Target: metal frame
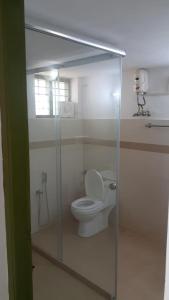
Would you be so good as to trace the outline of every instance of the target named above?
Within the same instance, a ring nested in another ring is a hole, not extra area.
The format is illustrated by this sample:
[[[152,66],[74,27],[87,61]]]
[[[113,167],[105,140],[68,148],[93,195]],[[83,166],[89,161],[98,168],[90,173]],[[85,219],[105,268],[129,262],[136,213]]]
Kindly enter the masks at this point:
[[[51,29],[36,25],[26,23],[25,25],[25,29],[30,30],[41,33],[46,35],[51,36],[62,38],[62,39],[67,40],[91,47],[109,52],[115,55],[122,56],[122,57],[126,56],[126,52],[125,51],[114,47],[109,45],[109,46],[106,45],[100,42],[93,41],[85,39],[68,34],[58,31],[53,30]]]
[[[100,54],[92,56],[90,56],[79,59],[68,61],[65,62],[60,64],[53,64],[48,66],[35,68],[27,70],[27,74],[42,73],[40,72],[50,71],[53,69],[60,69],[74,67],[91,63],[95,63],[101,61],[109,60],[113,58],[114,56],[114,54],[110,53],[103,53],[105,54]]]

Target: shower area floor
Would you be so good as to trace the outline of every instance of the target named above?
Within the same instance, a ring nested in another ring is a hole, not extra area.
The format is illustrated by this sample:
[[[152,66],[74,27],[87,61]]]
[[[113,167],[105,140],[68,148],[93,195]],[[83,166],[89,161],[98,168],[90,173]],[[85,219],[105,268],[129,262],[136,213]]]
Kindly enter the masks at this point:
[[[92,300],[104,300],[105,298],[87,286],[83,283],[72,276],[60,268],[54,265],[46,259],[35,252],[33,252],[33,262],[36,267],[33,273],[33,282],[34,300],[57,300],[55,299],[62,300],[87,300],[85,299]]]
[[[119,236],[118,265],[118,300],[163,300],[165,263],[165,259],[164,250],[159,248],[159,245],[149,241],[143,237],[125,230],[121,230]],[[77,273],[77,279],[79,274],[100,288],[108,294],[112,294],[113,270],[113,260],[112,229],[111,227],[100,233],[90,238],[80,238],[77,234],[77,223],[72,219],[70,219],[66,222],[64,222],[63,231],[63,259],[64,265],[73,270]],[[58,249],[57,240],[57,229],[55,224],[34,234],[32,238],[33,247],[34,246],[44,252],[53,259],[57,259],[57,253]]]

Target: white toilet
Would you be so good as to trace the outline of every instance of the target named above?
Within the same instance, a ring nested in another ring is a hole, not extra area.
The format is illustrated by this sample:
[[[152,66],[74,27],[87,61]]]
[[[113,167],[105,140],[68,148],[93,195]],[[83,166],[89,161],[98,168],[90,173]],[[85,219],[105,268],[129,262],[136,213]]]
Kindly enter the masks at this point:
[[[114,206],[115,208],[116,200],[116,190],[115,192],[116,187],[115,182],[113,179],[113,173],[108,170],[103,171],[99,173],[98,171],[94,170],[88,170],[85,176],[85,188],[86,196],[82,198],[76,200],[72,202],[71,206],[71,210],[73,215],[79,222],[78,234],[82,237],[88,237],[92,236],[105,229],[108,225],[108,218],[111,211]]]

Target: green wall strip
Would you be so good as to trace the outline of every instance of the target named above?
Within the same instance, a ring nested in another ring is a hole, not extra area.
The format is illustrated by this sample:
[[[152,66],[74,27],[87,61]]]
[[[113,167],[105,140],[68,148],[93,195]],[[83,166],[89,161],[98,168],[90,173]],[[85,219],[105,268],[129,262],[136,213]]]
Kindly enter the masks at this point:
[[[31,256],[30,212],[29,183],[29,154],[28,135],[27,112],[26,89],[26,76],[25,53],[24,20],[24,0],[0,0],[0,103],[2,126],[3,165],[4,169],[4,183],[5,201],[6,219],[7,237],[8,259],[9,283],[9,290],[10,300],[32,300],[32,281]]]

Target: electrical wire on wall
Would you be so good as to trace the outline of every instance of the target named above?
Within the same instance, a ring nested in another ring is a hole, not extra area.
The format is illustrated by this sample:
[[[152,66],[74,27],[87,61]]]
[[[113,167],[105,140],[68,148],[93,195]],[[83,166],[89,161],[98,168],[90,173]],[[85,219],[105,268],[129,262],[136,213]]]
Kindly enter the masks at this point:
[[[137,92],[137,102],[138,110],[137,112],[133,114],[133,117],[141,116],[145,116],[150,117],[151,115],[150,111],[148,110],[144,110],[144,106],[146,105],[146,93],[142,92],[144,93]]]
[[[39,227],[45,226],[49,224],[50,220],[49,204],[48,202],[47,185],[47,174],[46,172],[42,172],[41,177],[41,191],[40,189],[36,191],[36,195],[38,202],[38,223]]]
[[[140,69],[137,72],[135,79],[135,87],[137,100],[137,104],[138,108],[137,112],[133,114],[133,117],[143,116],[150,117],[151,115],[150,111],[149,110],[145,110],[146,100],[146,96],[148,88],[148,74],[146,70]]]

